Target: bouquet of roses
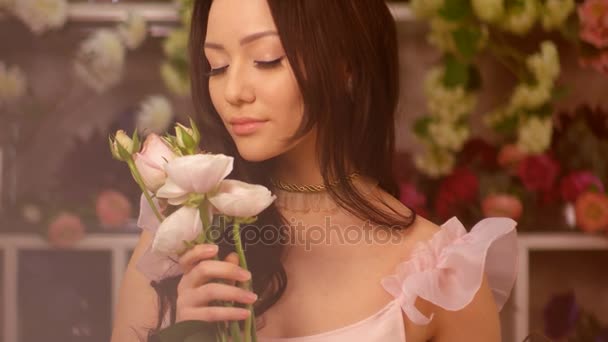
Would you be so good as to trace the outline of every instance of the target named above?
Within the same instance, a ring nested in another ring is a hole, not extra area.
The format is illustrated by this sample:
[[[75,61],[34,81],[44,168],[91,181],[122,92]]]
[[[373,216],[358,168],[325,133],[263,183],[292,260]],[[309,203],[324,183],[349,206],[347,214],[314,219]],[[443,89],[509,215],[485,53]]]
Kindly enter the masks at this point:
[[[240,266],[247,270],[247,264],[240,236],[240,225],[255,222],[257,215],[271,204],[276,197],[265,187],[226,178],[233,170],[233,158],[225,155],[207,153],[199,150],[200,134],[194,122],[190,120],[190,128],[178,123],[175,128],[175,135],[160,136],[149,133],[142,146],[136,131],[130,138],[124,131],[118,131],[109,141],[113,157],[127,164],[134,179],[143,191],[138,226],[156,232],[152,244],[137,266],[150,278],[157,281],[181,273],[174,260],[197,244],[213,243],[228,223],[232,223],[232,233]],[[247,308],[251,313],[245,322],[243,336],[237,322],[230,322],[231,341],[256,341],[253,307],[250,303]],[[212,336],[217,341],[227,341],[228,327],[226,323],[205,324],[196,325],[209,328],[202,332],[198,331],[200,338]],[[177,336],[185,335],[173,331],[159,337],[164,341],[175,341]],[[251,290],[251,279],[237,284],[247,290]],[[215,218],[219,219],[220,225],[211,224]],[[220,305],[232,306],[228,301]]]

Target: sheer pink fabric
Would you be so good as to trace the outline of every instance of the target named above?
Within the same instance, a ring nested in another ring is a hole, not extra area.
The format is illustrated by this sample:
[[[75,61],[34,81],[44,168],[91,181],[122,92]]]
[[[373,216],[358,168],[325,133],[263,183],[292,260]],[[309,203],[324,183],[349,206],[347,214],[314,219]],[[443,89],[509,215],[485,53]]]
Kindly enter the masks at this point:
[[[466,307],[473,299],[480,287],[484,274],[487,278],[498,308],[502,309],[514,285],[517,267],[517,251],[516,222],[507,218],[491,218],[485,219],[476,224],[469,233],[457,218],[452,218],[442,225],[442,229],[429,240],[418,244],[412,253],[410,258],[397,266],[395,273],[382,279],[381,284],[395,299],[374,315],[345,327],[319,334],[292,338],[257,338],[262,342],[298,342],[321,341],[327,342],[352,341],[405,342],[405,336],[402,312],[415,324],[428,324],[433,317],[425,317],[414,305],[416,298],[419,297],[447,310],[455,311]]]

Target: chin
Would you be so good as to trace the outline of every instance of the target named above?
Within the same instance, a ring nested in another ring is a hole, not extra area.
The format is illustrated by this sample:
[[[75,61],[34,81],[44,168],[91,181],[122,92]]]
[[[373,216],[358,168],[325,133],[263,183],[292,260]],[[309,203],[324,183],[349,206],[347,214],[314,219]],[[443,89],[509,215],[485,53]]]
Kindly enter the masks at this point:
[[[237,148],[240,156],[245,160],[249,162],[262,162],[270,159],[275,157],[280,154],[268,149],[258,147],[252,144],[245,146],[243,146],[248,144],[243,143],[241,144],[237,144]]]

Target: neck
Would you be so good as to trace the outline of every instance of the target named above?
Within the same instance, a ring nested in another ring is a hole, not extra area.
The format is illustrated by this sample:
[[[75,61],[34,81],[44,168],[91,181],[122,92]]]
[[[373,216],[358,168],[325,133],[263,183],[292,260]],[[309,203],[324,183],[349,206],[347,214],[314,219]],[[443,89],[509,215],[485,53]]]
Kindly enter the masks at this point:
[[[297,145],[287,152],[277,158],[277,165],[274,173],[273,178],[280,181],[293,184],[323,184],[323,179],[317,158],[318,152],[316,144],[317,135],[315,129],[309,132]]]

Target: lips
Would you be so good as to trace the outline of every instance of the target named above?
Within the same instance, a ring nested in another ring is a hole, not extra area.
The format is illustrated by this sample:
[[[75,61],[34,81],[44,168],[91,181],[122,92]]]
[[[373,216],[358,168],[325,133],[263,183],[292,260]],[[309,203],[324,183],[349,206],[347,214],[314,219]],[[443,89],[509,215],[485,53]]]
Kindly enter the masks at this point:
[[[264,120],[246,117],[242,117],[240,118],[235,118],[230,120],[229,122],[232,128],[232,131],[237,135],[249,135],[254,133],[260,129],[268,120]]]

